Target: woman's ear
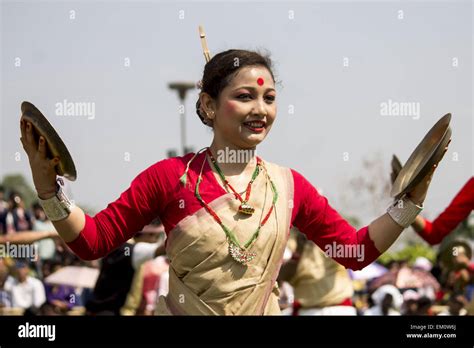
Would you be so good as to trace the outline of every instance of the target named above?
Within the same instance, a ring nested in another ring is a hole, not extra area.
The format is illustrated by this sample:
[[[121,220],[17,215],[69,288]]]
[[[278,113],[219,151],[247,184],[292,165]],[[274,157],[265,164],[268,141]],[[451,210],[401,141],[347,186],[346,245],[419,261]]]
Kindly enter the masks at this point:
[[[215,117],[215,103],[211,96],[204,92],[200,94],[201,107],[204,114],[208,119],[213,120]]]

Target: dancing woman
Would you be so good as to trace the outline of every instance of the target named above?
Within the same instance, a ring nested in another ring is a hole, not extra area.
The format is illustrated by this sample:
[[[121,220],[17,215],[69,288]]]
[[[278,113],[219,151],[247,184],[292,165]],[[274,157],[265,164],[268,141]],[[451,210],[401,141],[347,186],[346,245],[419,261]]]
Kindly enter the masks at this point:
[[[404,198],[403,204],[391,205],[387,212],[359,230],[352,227],[304,177],[296,171],[264,160],[255,154],[256,147],[264,141],[275,121],[277,112],[275,82],[270,59],[253,51],[231,49],[217,54],[205,66],[196,111],[202,122],[213,129],[213,139],[211,145],[197,152],[159,161],[140,173],[117,199],[93,217],[87,215],[78,207],[71,204],[56,181],[55,167],[60,159],[46,157],[46,140],[42,137],[37,145],[34,141],[31,124],[23,122],[21,126],[22,142],[29,159],[35,186],[46,212],[61,236],[75,253],[83,259],[98,259],[118,247],[157,216],[163,221],[167,235],[166,251],[170,261],[169,294],[159,299],[156,311],[160,314],[217,315],[280,314],[276,281],[291,226],[295,226],[324,251],[328,246],[357,247],[364,251],[363,259],[354,255],[334,253],[334,260],[349,268],[360,269],[372,262],[394,242],[403,230],[413,222],[421,209],[434,169]],[[227,160],[223,154],[251,153],[239,161]]]

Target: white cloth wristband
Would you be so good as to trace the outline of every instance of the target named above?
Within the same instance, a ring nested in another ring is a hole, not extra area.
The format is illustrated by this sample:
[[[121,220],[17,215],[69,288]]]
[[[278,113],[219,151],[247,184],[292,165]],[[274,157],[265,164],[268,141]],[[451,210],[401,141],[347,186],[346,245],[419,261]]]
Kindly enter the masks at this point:
[[[58,184],[58,190],[55,196],[48,199],[44,200],[38,197],[40,205],[42,206],[45,213],[49,220],[53,222],[65,219],[69,216],[74,205],[68,198],[62,190]]]
[[[406,196],[401,199],[391,204],[387,210],[387,212],[394,221],[399,225],[404,228],[409,227],[415,220],[419,213],[423,210],[423,206],[419,206],[414,203],[408,198]]]

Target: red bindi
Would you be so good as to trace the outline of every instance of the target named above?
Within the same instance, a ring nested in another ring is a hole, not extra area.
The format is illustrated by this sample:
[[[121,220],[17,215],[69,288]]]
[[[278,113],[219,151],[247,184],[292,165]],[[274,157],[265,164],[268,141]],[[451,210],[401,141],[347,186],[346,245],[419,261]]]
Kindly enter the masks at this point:
[[[257,80],[258,85],[262,86],[264,83],[264,82],[263,78],[259,77]]]

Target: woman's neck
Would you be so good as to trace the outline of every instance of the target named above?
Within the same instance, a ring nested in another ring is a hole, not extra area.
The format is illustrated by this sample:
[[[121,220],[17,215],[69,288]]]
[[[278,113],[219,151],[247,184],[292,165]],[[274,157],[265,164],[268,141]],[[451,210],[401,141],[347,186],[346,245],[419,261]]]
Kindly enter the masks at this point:
[[[225,176],[237,176],[249,171],[253,171],[256,164],[256,148],[246,149],[236,146],[236,145],[218,141],[214,138],[210,146],[210,149],[220,168]]]

